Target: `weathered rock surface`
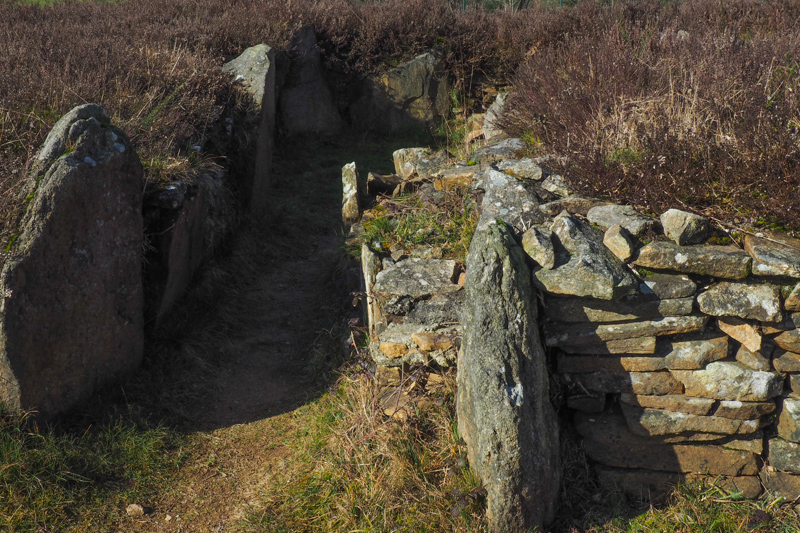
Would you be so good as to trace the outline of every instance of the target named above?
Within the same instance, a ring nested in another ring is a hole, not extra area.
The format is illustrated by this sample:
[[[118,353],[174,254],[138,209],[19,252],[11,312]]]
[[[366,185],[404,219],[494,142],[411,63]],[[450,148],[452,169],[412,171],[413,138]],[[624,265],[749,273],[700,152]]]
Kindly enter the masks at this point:
[[[766,470],[759,473],[761,481],[766,490],[789,501],[794,501],[800,494],[800,475],[783,472],[771,472]]]
[[[343,127],[343,122],[334,103],[332,95],[325,79],[314,28],[310,24],[299,28],[292,37],[289,48],[293,57],[280,93],[280,104],[281,120],[286,133],[290,135],[303,134],[332,134],[337,132]]]
[[[772,362],[776,371],[784,373],[795,372],[800,372],[800,354],[789,352],[782,350],[775,351]]]
[[[654,273],[646,277],[643,281],[640,290],[643,294],[652,294],[660,299],[664,299],[683,298],[693,296],[697,290],[697,286],[691,279],[684,275],[676,275],[670,274]]]
[[[675,370],[671,373],[685,385],[687,395],[725,400],[754,401],[763,401],[768,400],[780,394],[783,386],[783,378],[779,373],[755,371],[736,362],[722,361],[709,363],[704,370],[688,371]]]
[[[358,173],[356,163],[354,162],[345,165],[342,169],[342,186],[343,190],[342,205],[342,219],[344,224],[349,226],[359,221],[360,215],[359,197],[360,197]]]
[[[507,159],[502,161],[496,165],[497,169],[518,179],[525,180],[541,181],[543,177],[543,172],[541,167],[530,158],[524,158],[520,159]]]
[[[499,117],[502,113],[505,106],[508,95],[508,93],[503,92],[498,94],[494,101],[487,110],[484,119],[483,128],[483,132],[485,139],[490,140],[493,138],[503,135],[504,133],[497,123]]]
[[[780,237],[770,232],[760,238],[749,234],[745,236],[745,251],[753,257],[752,271],[754,275],[765,276],[785,276],[795,278],[800,278],[800,241],[784,236]],[[777,238],[784,242],[776,242]]]
[[[559,354],[557,361],[558,373],[616,372],[651,372],[667,369],[663,357],[619,357],[595,355],[587,355],[583,356]]]
[[[269,186],[271,182],[275,124],[276,120],[276,97],[275,90],[276,78],[275,53],[268,45],[261,44],[247,49],[238,57],[223,66],[223,71],[233,76],[236,83],[240,84],[249,96],[252,104],[255,117],[250,126],[250,142],[254,156],[252,172],[241,177],[242,181],[242,194],[252,213],[262,214],[269,203]]]
[[[441,367],[449,367],[455,365],[462,332],[460,325],[440,326],[433,324],[410,323],[390,323],[370,344],[370,354],[376,365],[381,366],[393,367],[416,364],[427,364],[434,362]],[[426,339],[435,339],[432,345],[419,345]]]
[[[670,209],[661,215],[660,220],[666,236],[678,245],[701,244],[708,236],[710,231],[708,219],[704,217],[676,209]]]
[[[648,244],[640,250],[633,264],[647,268],[671,270],[685,273],[705,275],[728,279],[743,279],[749,274],[751,259],[747,253],[735,247],[711,245],[679,246],[673,243],[656,241]]]
[[[518,154],[522,153],[526,147],[525,143],[520,138],[510,138],[493,143],[476,150],[469,160],[481,163],[489,163],[516,158]]]
[[[546,345],[551,346],[565,347],[580,345],[590,345],[613,340],[694,332],[703,328],[707,321],[708,317],[691,315],[680,317],[667,317],[659,319],[611,324],[590,324],[548,325],[547,330]]]
[[[787,351],[798,353],[800,353],[800,329],[794,329],[780,334],[773,338],[773,342],[779,347]]]
[[[603,238],[603,244],[623,262],[627,262],[632,256],[635,250],[631,235],[626,229],[618,225],[614,225],[607,229]]]
[[[585,216],[591,208],[604,205],[609,205],[609,202],[592,198],[585,198],[577,196],[571,196],[540,205],[540,210],[547,215],[553,217],[565,211],[571,214],[576,214]]]
[[[105,109],[90,103],[72,110],[59,120],[37,156],[35,164],[37,183],[19,227],[19,234],[0,273],[0,401],[9,409],[36,409],[45,418],[67,410],[103,386],[138,368],[143,354],[143,297],[141,263],[142,239],[142,167],[126,135],[111,124]]]
[[[475,167],[454,167],[439,171],[434,181],[434,188],[438,191],[447,190],[449,191],[468,188],[472,185],[474,176],[476,172]]]
[[[714,416],[743,420],[753,420],[772,413],[776,410],[776,406],[774,401],[757,402],[747,402],[728,400],[722,400],[714,412]]]
[[[657,340],[655,336],[616,340],[593,344],[579,345],[565,345],[560,348],[567,353],[578,354],[654,354],[657,347]]]
[[[758,284],[722,282],[713,285],[697,297],[698,306],[703,313],[715,316],[734,316],[744,319],[751,319],[766,322],[779,322],[783,320],[783,314],[781,308],[779,287],[769,284]]]
[[[395,168],[395,172],[405,180],[409,180],[414,178],[423,179],[428,179],[439,173],[444,168],[448,165],[448,159],[445,153],[441,152],[433,152],[428,148],[417,147],[413,148],[405,148],[397,150],[393,152],[393,160]]]
[[[622,468],[646,468],[651,470],[719,475],[754,475],[758,472],[754,454],[741,451],[725,449],[719,446],[683,444],[663,444],[653,439],[636,435],[629,430],[623,416],[619,413],[612,411],[600,416],[576,413],[574,420],[577,431],[584,439],[584,449],[589,457],[604,465]]]
[[[363,278],[362,283],[362,290],[364,291],[366,300],[366,322],[368,326],[369,336],[375,337],[386,324],[376,297],[372,289],[374,285],[377,275],[382,269],[380,257],[366,244],[362,244],[361,251],[361,266]]]
[[[720,330],[743,345],[752,352],[759,352],[762,348],[762,336],[760,327],[737,318],[727,317],[718,319],[717,323]]]
[[[376,281],[372,288],[373,293],[386,297],[394,295],[409,296],[416,299],[433,295],[457,291],[461,290],[461,286],[454,282],[456,274],[456,262],[451,260],[410,258],[398,262],[392,267],[383,270],[376,275]]]
[[[683,316],[691,314],[694,298],[685,298],[662,300],[650,300],[638,299],[624,300],[613,302],[583,298],[558,298],[548,297],[544,308],[548,318],[564,322],[617,322],[634,320],[646,318],[661,318],[669,316]]]
[[[547,191],[558,197],[565,198],[571,195],[572,191],[564,178],[557,174],[549,174],[541,183],[541,188]]]
[[[735,357],[737,361],[754,370],[767,371],[771,370],[771,366],[770,359],[759,352],[752,352],[743,345],[737,350]]]
[[[361,96],[351,107],[350,112],[353,123],[366,124],[372,129],[387,131],[396,131],[425,125],[446,114],[449,106],[449,84],[444,67],[444,53],[439,49],[433,49],[418,56],[411,60],[392,69],[378,77],[365,80]]]
[[[716,416],[701,416],[680,412],[657,409],[642,408],[623,403],[621,403],[622,410],[629,428],[633,433],[646,437],[693,432],[712,433],[729,435],[740,434],[751,434],[758,430],[760,425],[758,420],[741,420]]]
[[[794,286],[794,287],[790,293],[786,298],[784,302],[784,306],[787,311],[793,312],[800,311],[800,283]]]
[[[712,333],[700,332],[700,333],[662,339],[659,349],[659,354],[663,353],[667,367],[671,370],[692,370],[704,368],[708,363],[724,359],[728,356],[729,346],[728,337]]]
[[[782,404],[781,410],[777,425],[778,435],[784,439],[793,442],[800,443],[800,399],[794,398],[784,398]]]
[[[681,394],[684,386],[668,372],[590,372],[592,373],[564,374],[567,383],[574,383],[586,390],[610,393],[627,393],[639,395],[658,395]]]
[[[478,229],[472,241],[467,261],[467,297],[464,318],[464,348],[458,366],[457,414],[460,434],[466,440],[470,465],[483,482],[487,492],[487,522],[491,531],[521,531],[527,528],[542,528],[554,518],[560,485],[559,432],[558,423],[548,397],[548,374],[536,324],[536,308],[532,305],[534,294],[523,252],[505,226],[493,224]]]
[[[525,252],[540,266],[544,269],[552,269],[555,264],[555,255],[553,242],[554,234],[549,230],[532,227],[523,234],[522,245]]]
[[[527,190],[520,180],[493,169],[490,169],[480,174],[474,186],[483,189],[485,193],[481,206],[481,214],[477,227],[482,227],[499,219],[517,228],[528,228],[544,221],[544,217],[538,208],[539,203],[535,194]]]
[[[567,260],[556,258],[556,267],[550,270],[539,270],[534,273],[534,282],[548,292],[554,294],[585,296],[605,300],[614,300],[634,293],[638,285],[637,279],[613,253],[602,244],[602,234],[584,222],[565,214],[557,216],[551,228],[563,247],[570,253]]]
[[[613,226],[618,225],[627,230],[631,235],[638,236],[654,226],[655,220],[650,217],[642,215],[631,206],[625,205],[605,205],[595,207],[589,210],[587,214],[587,218],[591,223],[596,224],[602,228],[607,229]]]
[[[769,457],[770,465],[776,469],[781,471],[800,474],[800,444],[777,438],[769,440]]]
[[[620,397],[621,402],[631,405],[644,408],[661,409],[670,411],[686,413],[700,416],[709,414],[716,401],[712,399],[704,398],[697,398],[681,395],[646,396],[623,393]]]
[[[736,436],[720,441],[720,445],[726,448],[750,452],[759,455],[763,453],[764,447],[764,433],[762,429],[752,434]]]

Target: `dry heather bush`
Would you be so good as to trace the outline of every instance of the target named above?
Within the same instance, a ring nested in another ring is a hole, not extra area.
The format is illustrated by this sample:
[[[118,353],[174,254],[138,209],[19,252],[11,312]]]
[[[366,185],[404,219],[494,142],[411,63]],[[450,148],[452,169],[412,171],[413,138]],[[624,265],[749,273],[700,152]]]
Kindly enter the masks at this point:
[[[800,220],[794,207],[800,200],[800,138],[798,134],[800,73],[797,44],[800,40],[800,1],[774,2],[696,0],[664,5],[655,2],[617,3],[611,8],[586,3],[572,13],[586,22],[562,42],[539,50],[519,69],[516,79],[517,93],[511,97],[505,125],[528,138],[538,149],[567,154],[570,166],[563,171],[580,192],[626,199],[657,213],[673,205],[719,217],[736,225],[779,221],[799,230]]]

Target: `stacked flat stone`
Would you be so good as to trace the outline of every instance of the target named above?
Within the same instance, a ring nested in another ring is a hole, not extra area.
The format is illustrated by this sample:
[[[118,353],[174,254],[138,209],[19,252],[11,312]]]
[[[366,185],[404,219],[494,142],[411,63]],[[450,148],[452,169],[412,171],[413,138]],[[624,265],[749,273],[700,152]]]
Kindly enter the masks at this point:
[[[565,211],[554,218],[549,228],[536,228],[538,237],[528,255],[540,266],[534,269],[534,281],[544,294],[545,344],[555,350],[557,369],[568,389],[567,405],[576,411],[574,422],[588,456],[596,462],[601,483],[620,486],[629,495],[652,498],[664,495],[677,480],[707,476],[728,489],[756,498],[764,486],[793,500],[800,492],[800,396],[783,384],[795,382],[800,394],[800,316],[793,316],[800,293],[800,242],[773,233],[747,236],[744,249],[702,243],[710,233],[707,219],[672,209],[660,217],[664,233],[642,247],[636,237],[649,231],[652,238],[659,224],[626,206],[597,206],[587,210],[586,221]],[[543,248],[553,248],[555,260],[541,260]],[[525,234],[523,242],[535,242]],[[551,241],[541,244],[543,234]]]

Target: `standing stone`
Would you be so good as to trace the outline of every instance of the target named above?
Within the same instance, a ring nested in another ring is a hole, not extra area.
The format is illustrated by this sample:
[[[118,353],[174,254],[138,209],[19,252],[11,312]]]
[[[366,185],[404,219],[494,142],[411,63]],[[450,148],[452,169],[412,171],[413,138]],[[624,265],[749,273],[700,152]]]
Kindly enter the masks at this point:
[[[356,163],[354,162],[345,165],[342,169],[342,186],[343,190],[342,205],[342,219],[344,224],[349,226],[359,221],[360,215],[359,197],[360,197],[358,173]]]
[[[534,294],[523,252],[505,225],[492,224],[478,230],[473,238],[467,262],[466,303],[464,314],[464,347],[458,366],[458,393],[457,404],[459,431],[466,442],[470,464],[486,487],[488,503],[487,517],[490,532],[523,531],[530,528],[542,528],[554,519],[560,484],[559,427],[548,394],[548,375],[543,347],[539,338]]]
[[[251,174],[243,175],[243,189],[242,194],[252,213],[261,214],[269,203],[268,188],[271,181],[271,172],[274,144],[274,135],[276,108],[275,81],[275,55],[273,50],[264,43],[247,49],[238,57],[223,66],[223,72],[234,76],[234,82],[241,85],[249,97],[256,116],[249,120],[253,135],[251,139],[254,160]]]
[[[0,277],[0,402],[10,409],[36,409],[45,418],[67,410],[101,387],[138,368],[143,354],[143,298],[141,264],[142,239],[142,167],[126,135],[111,124],[105,109],[88,103],[72,110],[55,124],[35,162],[35,189]]]
[[[495,137],[501,136],[504,133],[497,123],[499,117],[502,113],[505,107],[508,95],[505,91],[498,94],[495,100],[490,106],[485,114],[483,126],[483,133],[486,140],[490,140]]]
[[[709,222],[707,218],[687,212],[676,209],[670,209],[661,215],[660,220],[666,236],[678,245],[701,244],[709,234]]]
[[[280,108],[283,127],[289,135],[304,134],[332,134],[338,132],[343,126],[342,120],[334,103],[332,95],[325,80],[314,28],[310,24],[299,28],[292,37],[289,47],[293,57],[288,74],[280,93]]]
[[[769,284],[757,284],[720,282],[713,285],[697,297],[698,306],[703,313],[715,316],[735,316],[740,318],[758,320],[764,322],[779,322],[783,320],[783,314],[781,310],[779,287]]]
[[[366,300],[365,304],[366,322],[368,326],[368,332],[371,337],[376,337],[380,332],[379,330],[386,326],[380,307],[372,290],[376,280],[377,274],[382,270],[382,264],[379,255],[374,252],[368,245],[364,243],[361,249],[361,265],[363,277],[363,281],[362,290],[364,291]]]

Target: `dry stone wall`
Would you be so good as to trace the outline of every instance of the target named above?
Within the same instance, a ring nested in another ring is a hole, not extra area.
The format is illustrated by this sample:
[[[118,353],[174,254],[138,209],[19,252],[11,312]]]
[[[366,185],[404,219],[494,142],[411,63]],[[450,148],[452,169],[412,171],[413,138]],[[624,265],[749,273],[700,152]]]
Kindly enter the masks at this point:
[[[479,164],[430,164],[436,155],[422,149],[406,149],[396,154],[398,191],[402,185],[442,188],[469,185],[482,195],[478,236],[499,223],[507,226],[526,255],[533,287],[529,305],[540,309],[538,323],[542,335],[527,338],[546,356],[550,368],[563,392],[565,410],[601,483],[640,499],[660,499],[681,479],[702,479],[753,499],[769,489],[793,501],[800,493],[800,241],[779,233],[763,231],[731,236],[696,214],[672,209],[654,218],[627,206],[571,194],[563,179],[547,171],[545,159],[519,158],[520,140],[504,139],[481,149],[471,159]],[[402,258],[365,246],[362,254],[373,357],[378,366],[426,363],[447,366],[457,361],[460,386],[485,375],[491,347],[472,348],[463,338],[475,338],[469,323],[484,329],[491,318],[475,319],[476,307],[470,303],[471,283],[492,283],[497,280],[475,275],[487,265],[466,263],[466,291],[459,282],[457,266],[442,259]],[[459,409],[460,420],[476,471],[482,472],[477,434],[468,428],[480,426],[480,433],[492,432],[486,421],[503,419],[489,414],[503,403],[515,402],[512,387],[494,405]],[[539,387],[520,401],[533,402],[547,396],[547,387]],[[496,297],[519,298],[518,289],[505,285]],[[441,342],[417,339],[422,332],[437,336]],[[436,304],[447,313],[419,313]],[[508,337],[491,338],[497,346],[511,342]],[[502,496],[489,490],[490,506]],[[505,323],[510,335],[515,319],[510,316]],[[536,519],[546,524],[546,512]]]

